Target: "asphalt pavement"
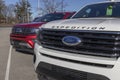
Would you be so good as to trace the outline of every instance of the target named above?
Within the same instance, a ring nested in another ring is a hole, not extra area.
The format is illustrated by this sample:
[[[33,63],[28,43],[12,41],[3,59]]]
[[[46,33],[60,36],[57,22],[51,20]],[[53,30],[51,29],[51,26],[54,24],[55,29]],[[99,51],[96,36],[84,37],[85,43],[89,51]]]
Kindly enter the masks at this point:
[[[11,28],[0,28],[0,80],[37,80],[37,78],[36,74],[34,70],[33,61],[33,55],[29,53],[25,52],[19,52],[14,49],[10,46],[9,37],[9,33],[10,35]]]

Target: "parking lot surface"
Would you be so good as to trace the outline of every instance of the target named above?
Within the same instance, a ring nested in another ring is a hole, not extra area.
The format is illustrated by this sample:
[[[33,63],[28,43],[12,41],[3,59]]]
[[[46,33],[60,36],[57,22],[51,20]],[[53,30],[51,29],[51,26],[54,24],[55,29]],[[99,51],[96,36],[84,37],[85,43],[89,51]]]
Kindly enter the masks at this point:
[[[9,36],[11,29],[12,28],[0,28],[0,80],[37,80],[37,78],[36,74],[34,70],[33,63],[33,55],[29,53],[25,52],[19,52],[14,49],[11,48],[11,52],[10,49]]]

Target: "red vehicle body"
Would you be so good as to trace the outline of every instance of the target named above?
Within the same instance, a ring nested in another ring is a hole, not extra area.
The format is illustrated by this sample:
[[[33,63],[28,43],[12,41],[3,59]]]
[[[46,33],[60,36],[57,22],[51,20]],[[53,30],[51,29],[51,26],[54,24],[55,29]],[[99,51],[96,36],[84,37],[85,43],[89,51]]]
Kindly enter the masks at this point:
[[[38,30],[40,26],[50,21],[62,19],[66,19],[73,15],[75,12],[54,12],[56,13],[51,13],[43,16],[39,18],[36,18],[35,21],[34,21],[30,23],[24,23],[18,24],[13,27],[10,35],[10,41],[12,46],[13,44],[13,47],[17,50],[32,52],[33,52],[34,45],[34,41],[35,41],[37,34],[36,36],[36,31]],[[56,16],[56,18],[52,18],[54,17]],[[49,18],[48,20],[46,19]]]

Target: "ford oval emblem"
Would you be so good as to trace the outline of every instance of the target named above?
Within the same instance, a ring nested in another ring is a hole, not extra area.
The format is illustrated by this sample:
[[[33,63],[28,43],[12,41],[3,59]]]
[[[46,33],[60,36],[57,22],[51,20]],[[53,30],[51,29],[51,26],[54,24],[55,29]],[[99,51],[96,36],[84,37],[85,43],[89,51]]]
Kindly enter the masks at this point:
[[[65,36],[64,38],[63,36],[62,42],[66,45],[71,46],[75,46],[81,43],[81,39],[75,36]]]

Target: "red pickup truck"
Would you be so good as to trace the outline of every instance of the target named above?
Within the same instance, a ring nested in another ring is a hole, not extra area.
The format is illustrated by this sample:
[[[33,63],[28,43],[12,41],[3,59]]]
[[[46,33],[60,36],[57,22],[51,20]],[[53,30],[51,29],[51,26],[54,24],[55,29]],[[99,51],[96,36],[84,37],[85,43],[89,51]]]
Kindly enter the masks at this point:
[[[39,17],[34,20],[32,21],[34,22],[29,23],[25,23],[17,24],[13,27],[11,32],[10,35],[10,42],[12,46],[13,44],[13,47],[17,50],[22,51],[33,52],[35,37],[36,39],[36,34],[40,26],[46,23],[54,20],[65,19],[66,19],[73,15],[75,12],[57,12],[53,13],[47,14],[41,17]]]

